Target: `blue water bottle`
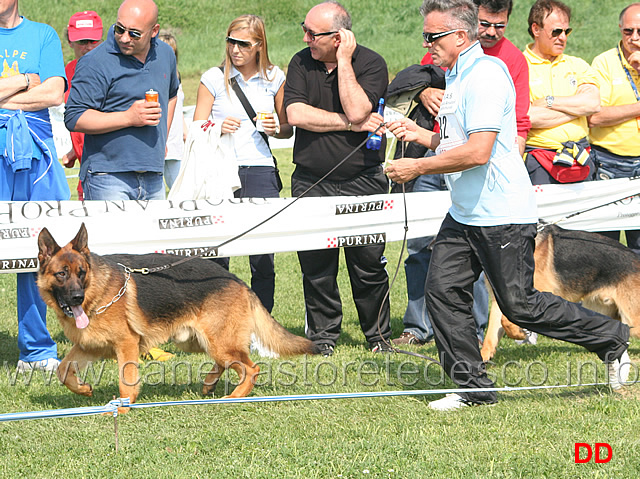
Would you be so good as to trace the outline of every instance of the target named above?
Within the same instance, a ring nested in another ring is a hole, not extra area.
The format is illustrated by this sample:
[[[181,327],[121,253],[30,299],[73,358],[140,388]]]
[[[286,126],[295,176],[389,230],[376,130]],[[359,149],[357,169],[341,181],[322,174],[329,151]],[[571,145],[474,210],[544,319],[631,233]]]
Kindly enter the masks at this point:
[[[372,150],[380,150],[382,140],[381,135],[375,134],[371,134],[368,139],[366,143],[366,148]],[[384,98],[380,98],[378,106],[378,114],[384,116]]]

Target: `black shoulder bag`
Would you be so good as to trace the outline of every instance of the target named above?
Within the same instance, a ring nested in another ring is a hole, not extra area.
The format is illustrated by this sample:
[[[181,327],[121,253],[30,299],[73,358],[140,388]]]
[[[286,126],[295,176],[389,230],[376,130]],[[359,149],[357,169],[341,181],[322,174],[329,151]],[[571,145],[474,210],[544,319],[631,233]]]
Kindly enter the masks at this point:
[[[232,77],[229,81],[233,89],[245,110],[255,127],[256,123],[254,119],[256,117],[256,113],[238,84],[236,78]],[[283,186],[276,159],[272,152],[269,144],[268,137],[265,132],[259,132],[271,152],[275,168],[277,186],[279,191],[283,190]]]

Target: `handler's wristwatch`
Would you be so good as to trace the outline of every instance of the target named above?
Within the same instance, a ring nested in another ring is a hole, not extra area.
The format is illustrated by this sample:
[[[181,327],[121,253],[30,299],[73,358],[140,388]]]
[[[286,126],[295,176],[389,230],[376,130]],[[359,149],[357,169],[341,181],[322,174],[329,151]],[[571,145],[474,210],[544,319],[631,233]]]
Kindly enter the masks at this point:
[[[553,104],[555,99],[554,96],[550,95],[549,95],[545,97],[546,102],[546,106],[547,108],[551,108]]]

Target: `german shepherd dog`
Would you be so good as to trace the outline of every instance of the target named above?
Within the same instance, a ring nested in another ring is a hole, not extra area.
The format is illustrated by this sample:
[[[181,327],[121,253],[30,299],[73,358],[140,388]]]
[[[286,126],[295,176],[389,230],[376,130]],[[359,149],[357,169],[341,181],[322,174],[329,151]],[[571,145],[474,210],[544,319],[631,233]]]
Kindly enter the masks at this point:
[[[64,247],[59,246],[45,227],[38,237],[40,267],[37,280],[40,293],[48,306],[55,310],[65,333],[74,346],[60,363],[57,374],[62,383],[75,393],[87,396],[92,396],[92,385],[81,382],[77,374],[88,362],[103,358],[116,358],[119,365],[119,394],[134,403],[139,393],[138,358],[152,347],[172,339],[181,349],[190,352],[206,352],[216,363],[204,380],[203,394],[212,393],[223,371],[230,367],[239,375],[238,385],[228,397],[245,397],[253,388],[260,368],[248,357],[252,340],[261,351],[274,356],[313,354],[313,346],[309,340],[292,334],[276,322],[245,283],[213,261],[202,258],[196,258],[162,271],[146,275],[134,273],[129,275],[122,265],[133,269],[154,267],[174,263],[178,257],[160,254],[100,256],[89,252],[87,231],[83,223],[75,238]]]
[[[622,321],[631,327],[631,336],[640,338],[640,257],[630,249],[618,242],[597,233],[564,229],[556,225],[546,224],[536,237],[534,258],[535,262],[534,286],[538,291],[549,292],[573,302],[581,302],[584,307]],[[488,326],[481,353],[484,361],[488,361],[493,357],[502,334],[506,331],[507,335],[515,339],[526,339],[523,330],[512,323],[503,314],[492,296]]]

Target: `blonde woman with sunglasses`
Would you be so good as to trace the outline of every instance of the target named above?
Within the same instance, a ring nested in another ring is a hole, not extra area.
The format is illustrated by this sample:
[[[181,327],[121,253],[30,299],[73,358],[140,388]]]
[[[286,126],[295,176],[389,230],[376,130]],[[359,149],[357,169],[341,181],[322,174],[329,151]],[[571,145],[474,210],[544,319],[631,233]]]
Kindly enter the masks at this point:
[[[279,197],[279,191],[274,160],[268,145],[258,128],[262,129],[268,137],[287,138],[292,137],[292,127],[288,125],[283,103],[285,76],[281,69],[269,61],[264,22],[260,17],[253,15],[242,15],[232,21],[227,30],[225,59],[220,67],[213,67],[202,75],[198,90],[194,121],[209,119],[221,126],[221,134],[234,135],[235,153],[242,187],[234,193],[236,197]],[[272,310],[275,278],[274,267],[274,255],[250,255],[252,279],[251,286],[268,310]],[[267,118],[255,124],[256,118],[249,116],[231,85],[235,81],[256,113],[266,113]],[[229,258],[222,258],[218,261],[228,268]]]

